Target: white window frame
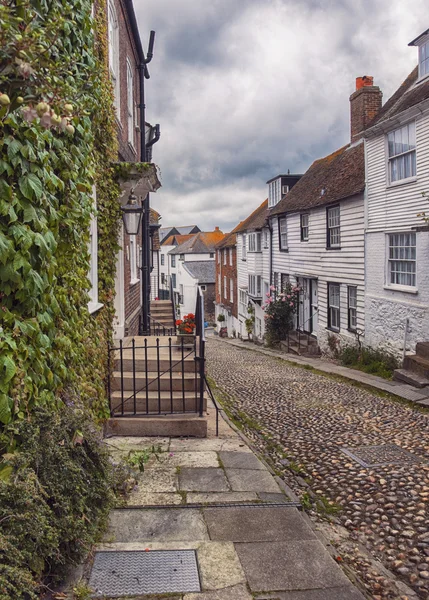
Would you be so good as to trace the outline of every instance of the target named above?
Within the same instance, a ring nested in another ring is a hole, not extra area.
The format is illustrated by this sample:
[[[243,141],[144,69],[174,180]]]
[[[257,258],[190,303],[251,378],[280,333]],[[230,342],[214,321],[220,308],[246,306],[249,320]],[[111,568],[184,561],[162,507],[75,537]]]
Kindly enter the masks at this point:
[[[172,278],[172,285],[173,289],[176,289],[177,284],[177,280],[176,275],[174,272],[171,276]]]
[[[234,303],[234,283],[233,279],[230,279],[230,302],[233,303]]]
[[[248,296],[247,291],[243,289],[239,289],[239,313],[243,316],[247,316],[248,312]]]
[[[253,232],[248,235],[249,243],[249,253],[262,252],[261,237],[261,232]]]
[[[357,286],[348,286],[347,289],[348,311],[348,327],[349,331],[355,332],[357,329]]]
[[[165,264],[165,255],[161,253],[161,263],[160,261],[161,266],[164,266]]]
[[[246,260],[247,258],[247,238],[246,234],[243,234],[242,239],[242,260]]]
[[[109,69],[114,92],[114,104],[116,111],[116,115],[119,120],[120,116],[120,85],[119,46],[119,25],[115,5],[113,0],[109,0],[108,5],[108,39],[109,61]]]
[[[221,273],[218,273],[218,294],[220,298],[222,297],[221,280]]]
[[[135,149],[135,133],[134,110],[135,105],[134,96],[134,75],[131,62],[127,57],[127,113],[128,135],[128,141],[132,148]]]
[[[335,205],[337,206],[328,207],[326,212],[327,224],[327,249],[339,249],[341,246],[341,222],[340,205]]]
[[[419,79],[423,79],[429,75],[429,36],[426,36],[420,43],[418,52],[419,58]]]
[[[248,274],[248,295],[254,298],[262,298],[262,278],[260,275],[256,275]]]
[[[223,279],[224,291],[224,298],[227,299],[228,297],[227,281],[227,277],[225,275]]]
[[[302,241],[308,241],[309,239],[309,213],[301,213],[300,218],[301,240]]]
[[[387,280],[386,287],[408,291],[417,291],[417,237],[415,232],[406,232],[387,233]]]
[[[280,250],[285,251],[289,250],[288,249],[288,245],[287,226],[287,217],[283,217],[279,219],[279,246]]]
[[[264,229],[264,249],[268,249],[269,247],[269,234],[267,229]]]
[[[133,285],[139,282],[137,262],[137,236],[131,235],[129,238],[129,251],[130,273],[130,284]]]
[[[219,265],[221,262],[221,250],[218,249],[217,252],[217,261]]]
[[[341,293],[341,285],[338,283],[328,282],[328,328],[339,333],[341,324],[341,309],[340,305]]]
[[[268,205],[269,208],[276,206],[281,199],[281,178],[277,178],[269,184]]]
[[[395,184],[412,179],[416,178],[416,121],[412,121],[392,131],[387,134],[388,178],[390,184]],[[401,141],[406,139],[406,143]]]
[[[176,268],[176,255],[172,254],[171,257],[171,266],[172,268]]]
[[[233,266],[233,250],[230,246],[229,251],[229,265],[232,266]]]
[[[259,317],[255,317],[255,324],[254,331],[255,329],[255,334],[259,339],[262,335],[262,321]]]
[[[93,205],[93,212],[91,216],[89,235],[90,234],[88,251],[89,249],[89,260],[90,260],[88,276],[90,283],[88,310],[91,314],[99,310],[103,305],[98,300],[98,237],[97,214],[97,210],[96,189],[94,185],[92,189]]]
[[[227,265],[227,249],[223,249],[223,260],[224,258],[223,263],[225,265]]]

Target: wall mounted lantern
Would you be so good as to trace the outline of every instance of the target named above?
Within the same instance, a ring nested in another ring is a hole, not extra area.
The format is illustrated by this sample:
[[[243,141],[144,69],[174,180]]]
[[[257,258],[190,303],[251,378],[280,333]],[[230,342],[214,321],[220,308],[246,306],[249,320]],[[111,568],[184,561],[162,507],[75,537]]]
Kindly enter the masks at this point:
[[[132,191],[129,196],[128,201],[126,205],[121,207],[123,221],[126,233],[129,235],[137,235],[139,231],[143,213],[143,207],[137,203],[137,198]]]

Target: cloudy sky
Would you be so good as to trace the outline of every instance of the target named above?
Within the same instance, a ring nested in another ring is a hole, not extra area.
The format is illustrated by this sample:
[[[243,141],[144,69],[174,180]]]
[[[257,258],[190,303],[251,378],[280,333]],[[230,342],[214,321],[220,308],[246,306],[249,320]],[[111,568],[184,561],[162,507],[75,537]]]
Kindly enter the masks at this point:
[[[226,233],[247,215],[267,196],[266,180],[282,172],[304,173],[314,159],[330,153],[349,141],[349,99],[357,76],[372,75],[383,91],[385,102],[417,63],[417,50],[406,45],[429,26],[427,0],[413,0],[410,4],[402,0],[134,0],[144,48],[151,28],[156,31],[155,55],[150,67],[151,78],[146,85],[147,118],[153,124],[160,123],[162,137],[154,149],[154,160],[161,169],[163,187],[152,199],[152,205],[161,213],[163,226],[195,224],[208,231],[218,224]]]

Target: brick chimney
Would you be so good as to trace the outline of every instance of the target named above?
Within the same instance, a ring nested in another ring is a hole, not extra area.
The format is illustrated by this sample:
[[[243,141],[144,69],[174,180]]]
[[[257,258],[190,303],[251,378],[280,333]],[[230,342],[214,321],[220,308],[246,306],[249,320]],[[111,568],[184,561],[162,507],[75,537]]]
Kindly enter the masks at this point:
[[[351,141],[352,143],[361,138],[363,132],[369,123],[376,115],[379,111],[382,105],[382,93],[379,87],[373,85],[373,77],[369,76],[356,77],[356,91],[350,96],[351,126]]]
[[[219,226],[215,226],[215,231],[219,231]]]

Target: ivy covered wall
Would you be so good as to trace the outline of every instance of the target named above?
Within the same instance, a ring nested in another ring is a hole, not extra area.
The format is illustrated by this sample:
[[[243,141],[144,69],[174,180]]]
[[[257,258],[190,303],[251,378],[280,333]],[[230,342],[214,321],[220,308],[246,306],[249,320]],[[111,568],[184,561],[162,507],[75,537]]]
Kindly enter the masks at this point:
[[[36,406],[55,407],[69,398],[79,397],[98,419],[108,415],[106,398],[107,342],[112,333],[114,289],[118,226],[120,221],[119,192],[110,163],[117,159],[116,130],[108,66],[105,0],[98,1],[94,20],[90,0],[14,0],[0,3],[0,422],[3,433],[0,449],[13,449],[14,422],[27,419]],[[93,206],[92,185],[97,187],[99,300],[104,306],[95,316],[88,313],[89,232]],[[0,475],[7,466],[0,462]]]

